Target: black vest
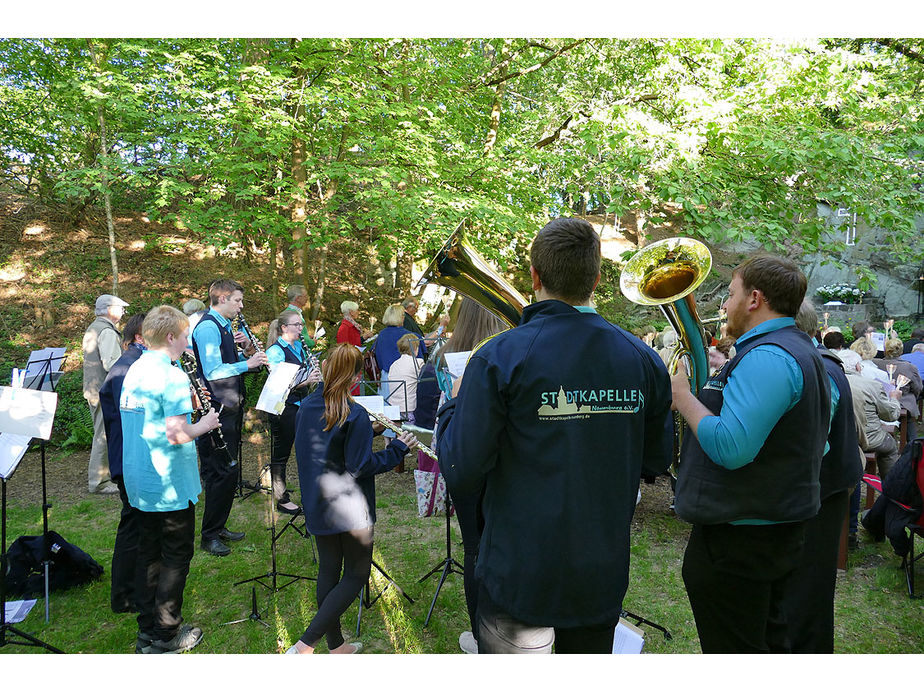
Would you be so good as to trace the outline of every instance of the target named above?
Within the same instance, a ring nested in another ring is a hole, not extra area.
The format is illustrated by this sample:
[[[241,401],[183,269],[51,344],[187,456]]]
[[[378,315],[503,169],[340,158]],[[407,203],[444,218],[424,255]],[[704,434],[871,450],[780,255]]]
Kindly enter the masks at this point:
[[[204,375],[202,367],[202,360],[197,342],[194,338],[192,341],[193,349],[197,362],[197,376],[210,392],[214,401],[221,403],[227,408],[238,409],[242,406],[246,393],[243,374],[209,381]],[[207,311],[200,320],[199,324],[209,321],[213,322],[218,327],[221,338],[220,352],[223,363],[235,363],[239,361],[237,349],[232,334]]]
[[[829,450],[822,460],[820,479],[822,500],[836,492],[852,489],[859,481],[863,472],[863,466],[861,462],[849,383],[844,372],[840,359],[824,347],[818,347],[827,373],[835,381],[839,394],[839,403],[828,436]]]
[[[720,466],[706,456],[694,434],[685,435],[676,487],[675,510],[678,517],[695,524],[716,524],[748,519],[776,522],[796,522],[814,517],[820,508],[820,467],[828,430],[830,399],[828,380],[819,354],[808,336],[792,325],[751,338],[736,347],[737,353],[716,376],[708,380],[697,398],[714,414],[721,413],[724,386],[735,367],[750,350],[762,344],[776,344],[794,357],[803,374],[803,392],[800,401],[780,418],[754,460],[733,471]]]

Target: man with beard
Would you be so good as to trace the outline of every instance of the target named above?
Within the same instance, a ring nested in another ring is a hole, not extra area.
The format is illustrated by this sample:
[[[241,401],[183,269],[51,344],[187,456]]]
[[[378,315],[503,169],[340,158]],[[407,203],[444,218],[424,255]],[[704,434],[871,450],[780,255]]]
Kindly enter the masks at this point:
[[[692,434],[685,437],[678,474],[675,504],[676,514],[693,525],[684,558],[683,576],[704,653],[787,652],[790,648],[783,602],[794,569],[801,563],[806,520],[814,517],[820,509],[820,468],[828,431],[830,404],[828,378],[813,340],[796,328],[794,319],[806,292],[806,278],[793,262],[767,255],[750,259],[735,269],[724,306],[728,316],[727,334],[735,339],[736,356],[694,396],[682,366],[672,380],[674,407],[684,416]]]

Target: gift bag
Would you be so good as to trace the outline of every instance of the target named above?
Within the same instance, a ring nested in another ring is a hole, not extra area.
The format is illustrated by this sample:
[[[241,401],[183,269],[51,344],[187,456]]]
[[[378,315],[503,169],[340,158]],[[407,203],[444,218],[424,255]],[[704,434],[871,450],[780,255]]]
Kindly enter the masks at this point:
[[[422,452],[418,452],[418,469],[414,470],[415,483],[417,495],[418,515],[422,517],[429,517],[444,512],[447,495],[445,480],[440,473],[437,462]],[[450,501],[450,517],[454,511]]]

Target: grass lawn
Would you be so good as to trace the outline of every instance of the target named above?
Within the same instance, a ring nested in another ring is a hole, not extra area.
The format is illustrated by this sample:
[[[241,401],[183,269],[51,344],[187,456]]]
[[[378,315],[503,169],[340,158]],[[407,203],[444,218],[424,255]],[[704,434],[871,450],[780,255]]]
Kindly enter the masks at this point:
[[[389,586],[371,608],[363,611],[360,636],[366,653],[459,653],[458,635],[468,628],[461,574],[451,574],[440,592],[429,626],[423,627],[437,584],[438,575],[418,581],[445,557],[445,521],[442,516],[423,518],[417,516],[412,461],[403,475],[393,472],[378,476],[375,560],[414,601],[410,603]],[[258,583],[234,584],[271,571],[269,499],[265,493],[235,500],[229,527],[248,533],[228,557],[216,558],[196,549],[185,592],[183,617],[206,632],[195,653],[271,653],[283,651],[297,639],[315,611],[314,581],[298,580],[275,593]],[[137,629],[133,614],[113,614],[109,608],[109,570],[120,504],[117,496],[92,496],[82,492],[86,482],[86,453],[63,456],[52,452],[47,463],[60,489],[49,483],[49,526],[95,558],[106,570],[101,580],[89,585],[50,595],[50,622],[46,624],[41,599],[19,628],[69,653],[132,653]],[[644,485],[634,524],[630,586],[624,603],[625,609],[667,628],[673,637],[668,641],[659,631],[646,626],[646,653],[699,653],[695,627],[680,572],[689,527],[671,514],[669,482],[662,476],[655,485]],[[837,578],[835,650],[840,653],[918,653],[924,644],[924,601],[909,600],[899,562],[887,543],[873,544],[861,529],[861,548],[850,555],[848,571]],[[41,503],[34,498],[38,454],[30,451],[9,483],[8,543],[20,535],[41,533]],[[289,528],[277,544],[277,572],[313,577],[317,570],[311,542]],[[244,447],[244,479],[253,480],[268,456],[268,440],[257,431]],[[452,556],[462,563],[461,539],[455,519],[451,525]],[[356,633],[358,602],[347,613],[342,624],[345,633]],[[269,627],[249,619],[254,585],[259,613]],[[1,653],[28,653],[42,650],[10,644]],[[373,568],[373,596],[388,584]],[[298,487],[294,458],[289,469],[290,487]],[[197,528],[202,512],[202,502],[197,505]],[[29,485],[32,497],[22,494]]]

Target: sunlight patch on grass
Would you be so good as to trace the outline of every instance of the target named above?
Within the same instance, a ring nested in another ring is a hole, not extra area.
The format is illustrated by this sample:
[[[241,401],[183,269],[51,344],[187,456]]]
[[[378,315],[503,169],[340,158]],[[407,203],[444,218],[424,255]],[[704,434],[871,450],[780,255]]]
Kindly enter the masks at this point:
[[[382,592],[379,601],[388,636],[396,653],[403,653],[422,654],[423,650],[420,634],[405,609],[405,603],[402,596],[393,586],[389,588],[389,582],[379,571],[373,570],[371,580],[376,590]],[[384,559],[378,550],[374,548],[374,560],[387,571]]]

